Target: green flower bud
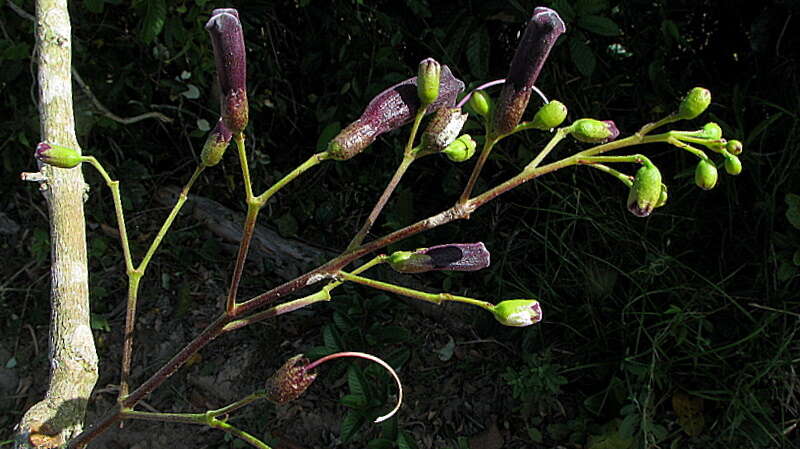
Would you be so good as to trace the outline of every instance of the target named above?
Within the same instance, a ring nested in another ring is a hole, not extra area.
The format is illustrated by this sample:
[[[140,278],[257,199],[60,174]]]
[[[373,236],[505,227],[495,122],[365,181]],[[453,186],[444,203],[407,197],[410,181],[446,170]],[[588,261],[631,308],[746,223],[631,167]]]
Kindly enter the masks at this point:
[[[570,127],[570,134],[578,141],[590,143],[603,143],[614,140],[619,135],[619,131],[614,122],[610,120],[603,121],[587,118],[576,120]]]
[[[479,115],[483,117],[488,117],[493,106],[491,98],[485,91],[481,90],[477,90],[472,92],[471,96],[468,102],[469,107]]]
[[[296,399],[301,396],[316,378],[317,374],[308,372],[305,367],[309,364],[309,360],[300,353],[286,361],[273,375],[266,383],[266,398],[275,403],[282,404]]]
[[[453,162],[463,162],[470,159],[474,155],[477,144],[467,133],[458,138],[452,143],[445,148],[442,152],[444,154]]]
[[[726,150],[731,154],[737,156],[742,153],[743,149],[743,145],[741,141],[737,140],[729,140],[726,144]]]
[[[544,105],[537,111],[532,120],[531,125],[533,128],[545,131],[549,130],[558,126],[565,120],[567,113],[567,109],[564,104],[556,100],[553,100]]]
[[[714,164],[704,160],[701,160],[698,164],[695,171],[695,184],[702,189],[706,190],[710,190],[716,185],[718,177],[718,172]]]
[[[42,142],[37,145],[35,153],[35,158],[46,164],[62,168],[73,168],[79,165],[82,161],[82,157],[78,151],[74,149],[57,145]]]
[[[432,58],[428,58],[420,62],[418,71],[417,88],[419,98],[422,104],[427,105],[432,103],[438,98],[439,92],[439,87],[441,68],[440,64]]]
[[[741,173],[742,169],[742,164],[739,158],[735,155],[731,155],[725,158],[724,165],[725,169],[728,174],[733,175],[737,175]]]
[[[661,191],[658,200],[655,205],[655,209],[661,207],[665,205],[668,199],[668,190],[666,185],[662,183],[661,186]]]
[[[709,90],[701,87],[695,87],[687,94],[681,102],[677,114],[679,118],[686,120],[694,119],[707,109],[711,101],[711,94]]]
[[[713,140],[721,139],[722,135],[722,131],[720,127],[717,123],[713,122],[708,122],[703,128],[700,137],[701,137]]]
[[[520,327],[528,326],[539,322],[542,318],[542,314],[541,307],[538,301],[531,299],[517,299],[503,301],[493,307],[493,311],[495,318],[502,324],[507,326]]]
[[[232,133],[225,125],[222,119],[220,119],[214,129],[210,132],[204,145],[200,157],[202,165],[206,167],[212,167],[218,164],[222,158],[229,144],[232,137]]]
[[[646,162],[637,172],[628,196],[627,205],[628,210],[635,215],[641,217],[649,216],[652,211],[658,205],[662,192],[662,178],[659,170],[651,163]]]

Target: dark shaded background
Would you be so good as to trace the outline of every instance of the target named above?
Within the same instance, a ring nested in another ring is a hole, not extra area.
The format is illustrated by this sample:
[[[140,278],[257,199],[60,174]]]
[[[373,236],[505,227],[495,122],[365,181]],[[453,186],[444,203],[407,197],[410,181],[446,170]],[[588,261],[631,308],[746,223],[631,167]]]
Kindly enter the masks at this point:
[[[430,422],[424,427],[402,417],[395,430],[363,428],[351,447],[385,447],[406,431],[422,447],[458,446],[498,427],[507,447],[599,446],[614,433],[632,447],[671,443],[691,447],[796,447],[800,383],[796,375],[800,233],[787,216],[787,194],[800,194],[798,170],[798,58],[800,47],[797,1],[586,1],[549,3],[567,20],[568,32],[553,51],[538,86],[570,107],[570,118],[614,119],[624,134],[671,111],[683,93],[697,84],[712,89],[714,101],[704,117],[678,126],[691,130],[712,119],[721,125],[726,137],[744,141],[743,173],[736,178],[722,174],[716,189],[704,193],[692,184],[695,159],[666,145],[643,149],[660,167],[670,188],[670,203],[645,220],[631,216],[623,207],[627,192],[615,181],[584,168],[569,168],[513,191],[464,222],[446,226],[397,246],[403,249],[452,241],[484,241],[492,252],[493,269],[473,275],[438,275],[419,278],[428,290],[448,290],[483,298],[538,297],[545,305],[546,321],[532,329],[506,330],[483,315],[432,318],[415,307],[368,309],[372,292],[351,288],[340,302],[289,320],[290,325],[244,332],[237,344],[261,351],[252,365],[270,371],[296,350],[324,347],[333,314],[347,315],[366,306],[363,319],[338,325],[348,348],[407,354],[409,386],[421,389],[415,409]],[[244,23],[248,48],[251,169],[262,189],[322,147],[335,131],[356,117],[374,94],[414,73],[418,61],[432,55],[471,86],[505,75],[518,35],[535,4],[524,1],[259,1],[237,2],[139,0],[133,2],[89,0],[72,3],[74,66],[103,105],[121,117],[156,111],[175,119],[171,124],[148,120],[125,126],[104,116],[76,84],[75,108],[80,142],[121,180],[135,241],[141,251],[166,212],[153,199],[161,187],[181,184],[191,174],[208,125],[218,117],[213,62],[204,24],[213,7],[237,6]],[[35,170],[32,155],[38,136],[32,24],[0,1],[0,67],[2,166],[0,301],[4,426],[8,429],[44,389],[49,247],[44,203],[34,186],[18,182],[18,172]],[[334,251],[344,248],[400,159],[403,133],[390,133],[352,162],[324,164],[272,200],[266,224],[286,236]],[[233,260],[206,230],[187,219],[178,222],[145,287],[142,319],[162,324],[141,338],[140,380],[182,340],[194,335],[224,290]],[[87,203],[96,332],[104,366],[99,389],[114,383],[125,286],[117,242],[104,226],[114,226],[110,197],[95,172],[85,170],[92,192]],[[375,232],[376,236],[450,206],[472,167],[430,158],[412,168]],[[511,177],[532,158],[547,136],[535,133],[506,140],[487,165],[479,190]],[[231,153],[199,182],[194,191],[242,211],[237,159]],[[704,401],[702,432],[689,438],[673,404],[681,391]],[[158,401],[158,408],[198,409],[207,404],[176,382]],[[189,375],[209,376],[226,365],[226,349],[215,348]],[[342,391],[329,391],[305,406],[331,409],[335,426],[348,409],[335,404]],[[254,267],[244,291],[255,294],[275,284],[268,267]],[[291,432],[294,417],[285,419],[283,434],[303,447],[331,447],[337,436],[312,442]],[[397,341],[368,327],[370,321],[407,330]],[[444,378],[492,386],[490,391],[441,386]],[[463,351],[449,364],[436,356],[452,339]],[[269,431],[260,416],[274,417],[274,410],[264,405],[252,419],[250,429]],[[210,447],[230,447],[219,434],[205,433],[198,440]],[[342,390],[343,366],[324,380]],[[424,390],[438,385],[444,397],[440,403]],[[580,148],[568,142],[557,155]],[[457,397],[465,407],[444,406]],[[30,2],[16,2],[32,13]]]

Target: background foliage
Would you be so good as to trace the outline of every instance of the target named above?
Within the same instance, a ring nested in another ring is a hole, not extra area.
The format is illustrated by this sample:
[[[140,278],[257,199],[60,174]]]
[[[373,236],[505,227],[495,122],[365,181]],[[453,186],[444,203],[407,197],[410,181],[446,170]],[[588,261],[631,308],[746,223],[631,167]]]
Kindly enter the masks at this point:
[[[668,1],[555,0],[547,3],[562,13],[569,30],[553,51],[538,86],[570,107],[570,117],[613,118],[625,134],[670,111],[682,93],[697,84],[711,88],[715,100],[706,117],[721,123],[725,135],[745,142],[744,171],[738,178],[723,176],[717,189],[704,193],[691,184],[694,161],[687,156],[666,157],[669,147],[648,148],[670,186],[670,203],[645,220],[626,213],[623,188],[615,181],[581,168],[564,170],[508,194],[468,222],[447,226],[403,244],[403,248],[452,241],[485,241],[493,255],[493,268],[473,275],[427,276],[428,288],[464,291],[486,298],[541,297],[547,320],[533,329],[505,330],[483,317],[467,318],[470,331],[450,331],[457,343],[472,339],[497,341],[511,350],[494,359],[466,361],[501,387],[496,409],[509,448],[572,443],[597,448],[676,444],[695,447],[797,447],[800,385],[796,371],[800,306],[800,178],[798,60],[800,49],[797,0],[769,0],[764,2]],[[87,0],[72,2],[74,66],[97,98],[116,115],[133,116],[155,110],[173,118],[172,124],[149,120],[125,126],[104,116],[76,84],[78,135],[84,149],[102,160],[122,182],[134,229],[146,234],[156,228],[154,193],[163,185],[179,184],[190,174],[206,132],[218,115],[212,56],[204,24],[212,7],[237,6],[243,19],[248,50],[253,176],[265,185],[302,161],[357,115],[373,95],[414,72],[418,60],[433,55],[471,85],[504,76],[518,36],[535,3],[527,1],[468,0],[463,2],[339,0],[249,1]],[[0,163],[6,176],[0,177],[0,253],[7,262],[0,267],[0,320],[3,373],[0,427],[9,428],[41,390],[47,352],[30,341],[46,344],[49,242],[42,200],[32,185],[20,185],[17,173],[33,170],[32,150],[39,138],[33,78],[33,24],[16,13],[0,0],[0,85],[4,111],[0,118]],[[393,133],[351,162],[325,165],[272,202],[270,223],[284,235],[334,249],[343,248],[400,160],[400,133]],[[189,219],[169,237],[170,249],[162,253],[151,291],[179,299],[149,304],[174,320],[189,320],[198,294],[212,297],[223,289],[232,258]],[[319,328],[306,331],[302,348],[324,350],[335,333],[346,349],[382,348],[415,361],[434,349],[445,363],[450,340],[430,349],[395,326],[383,332],[358,313],[377,315],[387,325],[413,326],[421,320],[414,309],[368,310],[353,288],[346,303],[317,308]],[[86,171],[92,190],[87,202],[95,327],[106,362],[121,331],[123,288],[108,196],[94,172]],[[390,230],[451,205],[469,170],[438,159],[414,167],[375,232]],[[392,385],[384,378],[356,397],[360,368],[344,366],[326,382],[348,378],[350,393],[341,399],[342,432],[359,447],[409,447],[422,436],[404,425],[358,436],[354,422],[376,414]],[[487,166],[479,190],[515,174],[543,143],[544,135],[533,134],[507,140]],[[229,155],[219,169],[210,170],[195,192],[229,204],[241,204],[236,160]],[[463,445],[472,427],[452,426],[441,438],[454,448]],[[253,292],[275,283],[268,274],[249,281]],[[449,366],[447,373],[468,378],[477,371]],[[268,338],[252,333],[247,338],[264,338],[262,351],[275,351]],[[21,8],[33,13],[32,1],[16,1]],[[114,382],[114,365],[100,382]],[[27,375],[36,381],[21,388]]]

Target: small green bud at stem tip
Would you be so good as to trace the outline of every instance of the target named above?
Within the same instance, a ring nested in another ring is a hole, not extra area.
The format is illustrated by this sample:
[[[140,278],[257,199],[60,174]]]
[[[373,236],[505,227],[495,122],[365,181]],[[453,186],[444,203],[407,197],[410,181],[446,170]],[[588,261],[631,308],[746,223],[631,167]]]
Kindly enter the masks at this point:
[[[201,164],[206,167],[213,167],[219,163],[229,145],[232,135],[231,131],[226,126],[221,118],[214,128],[209,134],[201,152]]]
[[[711,100],[711,94],[709,90],[701,87],[695,87],[687,94],[681,102],[677,114],[679,118],[686,120],[690,120],[695,118],[705,111],[710,104]]]
[[[630,212],[639,217],[647,217],[659,203],[663,192],[665,196],[664,201],[666,201],[666,188],[662,189],[662,177],[658,168],[651,164],[644,164],[637,172],[629,192],[627,203],[627,207]]]
[[[532,126],[533,128],[546,131],[554,128],[562,124],[567,115],[567,109],[564,104],[556,100],[553,100],[542,106],[536,113],[532,121]]]
[[[481,90],[475,90],[472,94],[469,100],[468,104],[471,109],[477,114],[485,118],[489,116],[492,106],[492,102],[491,98],[485,91]]]
[[[739,158],[735,155],[731,155],[725,159],[724,164],[725,169],[728,174],[733,175],[737,175],[741,173],[742,169],[742,164]]]
[[[432,103],[438,98],[439,92],[439,87],[441,68],[440,64],[432,58],[428,58],[420,62],[418,72],[418,80],[417,87],[419,99],[424,106]]]
[[[542,318],[542,312],[541,307],[538,301],[531,299],[517,299],[513,300],[506,300],[501,302],[493,307],[493,312],[496,319],[503,325],[515,327],[522,327],[531,325],[539,322]]]
[[[717,123],[713,122],[709,122],[703,126],[701,137],[712,140],[716,140],[721,139],[722,135],[722,129]]]
[[[702,159],[696,166],[695,175],[695,184],[702,189],[709,190],[716,186],[718,176],[718,172],[715,166],[711,163]]]
[[[743,145],[741,141],[737,140],[729,140],[726,144],[726,150],[731,154],[737,156],[741,154],[743,150]]]
[[[82,161],[81,155],[77,150],[70,148],[42,142],[37,145],[35,153],[35,158],[46,164],[61,168],[73,168],[79,165]]]
[[[619,135],[619,131],[614,122],[610,120],[602,121],[594,119],[585,118],[575,121],[570,127],[570,134],[578,141],[589,143],[604,143],[615,140]]]
[[[463,162],[470,159],[475,154],[477,143],[469,134],[464,134],[457,139],[442,151],[452,162]]]

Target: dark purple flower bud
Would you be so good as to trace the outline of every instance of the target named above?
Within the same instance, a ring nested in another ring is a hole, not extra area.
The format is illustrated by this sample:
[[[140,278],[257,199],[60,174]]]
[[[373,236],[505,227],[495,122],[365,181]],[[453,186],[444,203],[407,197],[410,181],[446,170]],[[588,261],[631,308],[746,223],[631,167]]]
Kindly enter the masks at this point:
[[[231,7],[212,10],[212,15],[205,27],[210,34],[215,58],[216,69],[222,96],[221,105],[221,114],[226,126],[235,134],[242,132],[248,123],[248,106],[246,84],[246,53],[241,22],[237,11]]]
[[[214,128],[209,134],[202,150],[200,159],[203,166],[210,167],[217,165],[222,158],[232,138],[232,134],[221,119],[220,119]]]
[[[482,242],[477,243],[455,244],[448,244],[419,249],[415,251],[400,251],[392,253],[389,257],[388,263],[394,270],[404,273],[418,273],[430,271],[476,271],[488,267],[490,263],[490,254]]]
[[[564,22],[554,10],[543,7],[536,7],[534,12],[521,39],[511,64],[507,78],[495,109],[492,132],[495,136],[499,136],[510,133],[519,123],[526,108],[534,85],[540,73],[542,67],[550,51],[557,39],[566,29]]]
[[[328,152],[333,159],[342,160],[350,159],[362,151],[373,142],[379,135],[395,129],[412,121],[421,105],[417,89],[417,77],[413,77],[389,88],[379,94],[369,103],[359,119],[349,125],[338,134],[328,145]],[[455,78],[447,66],[441,66],[438,98],[427,107],[426,114],[431,113],[443,107],[453,107],[457,97],[464,89],[464,84],[460,79]]]
[[[286,361],[273,375],[267,382],[266,389],[266,398],[271,401],[276,403],[281,404],[294,400],[301,396],[316,378],[317,374],[307,372],[306,367],[309,363],[308,359],[299,354]]]

